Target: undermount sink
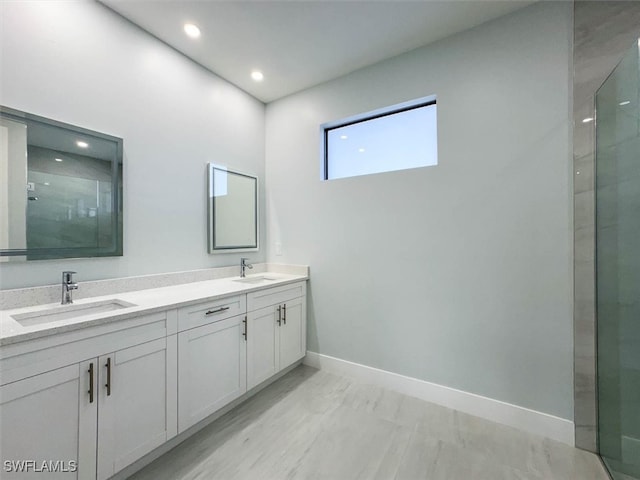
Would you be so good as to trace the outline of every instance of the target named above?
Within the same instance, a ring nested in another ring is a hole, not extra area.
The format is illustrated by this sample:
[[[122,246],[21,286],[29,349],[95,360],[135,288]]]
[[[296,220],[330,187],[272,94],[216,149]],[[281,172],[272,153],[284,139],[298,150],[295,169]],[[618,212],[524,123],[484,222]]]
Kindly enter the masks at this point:
[[[242,278],[234,279],[235,282],[251,284],[277,280],[277,278],[273,276],[263,275],[256,275],[258,276],[253,276]]]
[[[62,306],[58,306],[47,309],[13,315],[12,318],[22,325],[26,327],[68,319],[100,313],[103,313],[136,306],[137,305],[117,299],[113,299],[90,303],[76,304]]]

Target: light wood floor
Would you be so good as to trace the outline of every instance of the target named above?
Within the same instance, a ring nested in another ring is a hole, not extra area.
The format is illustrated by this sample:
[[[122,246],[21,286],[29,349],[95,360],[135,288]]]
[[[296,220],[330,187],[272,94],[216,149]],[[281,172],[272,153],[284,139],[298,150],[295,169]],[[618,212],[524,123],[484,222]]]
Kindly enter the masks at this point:
[[[331,479],[341,480],[364,479],[497,480],[607,480],[608,476],[595,455],[543,438],[374,386],[363,384],[305,366],[300,366],[131,477],[136,480]]]

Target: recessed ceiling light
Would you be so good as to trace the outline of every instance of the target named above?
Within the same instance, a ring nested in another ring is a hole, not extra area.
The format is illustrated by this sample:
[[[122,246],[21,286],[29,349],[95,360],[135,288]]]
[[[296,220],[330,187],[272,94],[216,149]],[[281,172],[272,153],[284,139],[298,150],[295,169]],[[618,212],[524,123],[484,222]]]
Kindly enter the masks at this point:
[[[192,38],[199,38],[201,34],[199,27],[193,24],[189,23],[188,23],[184,25],[184,30],[187,35]]]
[[[83,141],[77,141],[76,144],[78,147],[82,148],[86,148],[90,145],[89,144]]]
[[[623,106],[627,105],[631,103],[630,101],[622,101],[624,102],[620,102],[619,105],[619,106]]]
[[[591,117],[588,117],[584,119],[583,118],[582,123],[588,123],[593,121],[595,119]]]
[[[341,134],[340,139],[345,140],[349,137],[346,135],[342,135]]]
[[[50,186],[50,182],[44,182],[43,185],[48,186]]]
[[[359,148],[359,150],[357,150],[361,153],[365,152],[365,149],[363,148]]]
[[[259,82],[263,80],[264,78],[264,76],[262,72],[257,70],[255,70],[251,72],[251,76],[254,81],[258,81]]]
[[[63,162],[63,159],[59,158],[55,158],[55,161],[58,162]]]

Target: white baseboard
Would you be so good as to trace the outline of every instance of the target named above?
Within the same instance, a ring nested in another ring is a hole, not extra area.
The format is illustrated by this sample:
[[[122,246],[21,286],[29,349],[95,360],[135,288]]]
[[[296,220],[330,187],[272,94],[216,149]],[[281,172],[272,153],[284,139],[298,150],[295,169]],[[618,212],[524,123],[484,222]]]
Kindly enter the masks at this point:
[[[307,351],[304,364],[366,382],[469,414],[562,442],[574,447],[574,423],[569,420],[486,397],[390,372],[314,352]]]

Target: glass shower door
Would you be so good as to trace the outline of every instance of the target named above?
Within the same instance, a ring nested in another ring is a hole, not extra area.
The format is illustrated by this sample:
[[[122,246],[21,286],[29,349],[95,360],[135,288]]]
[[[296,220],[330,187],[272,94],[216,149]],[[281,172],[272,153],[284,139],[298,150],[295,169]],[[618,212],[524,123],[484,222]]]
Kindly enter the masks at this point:
[[[640,479],[640,105],[639,45],[635,43],[596,94],[596,249],[598,384],[598,430],[599,452],[615,480]]]

